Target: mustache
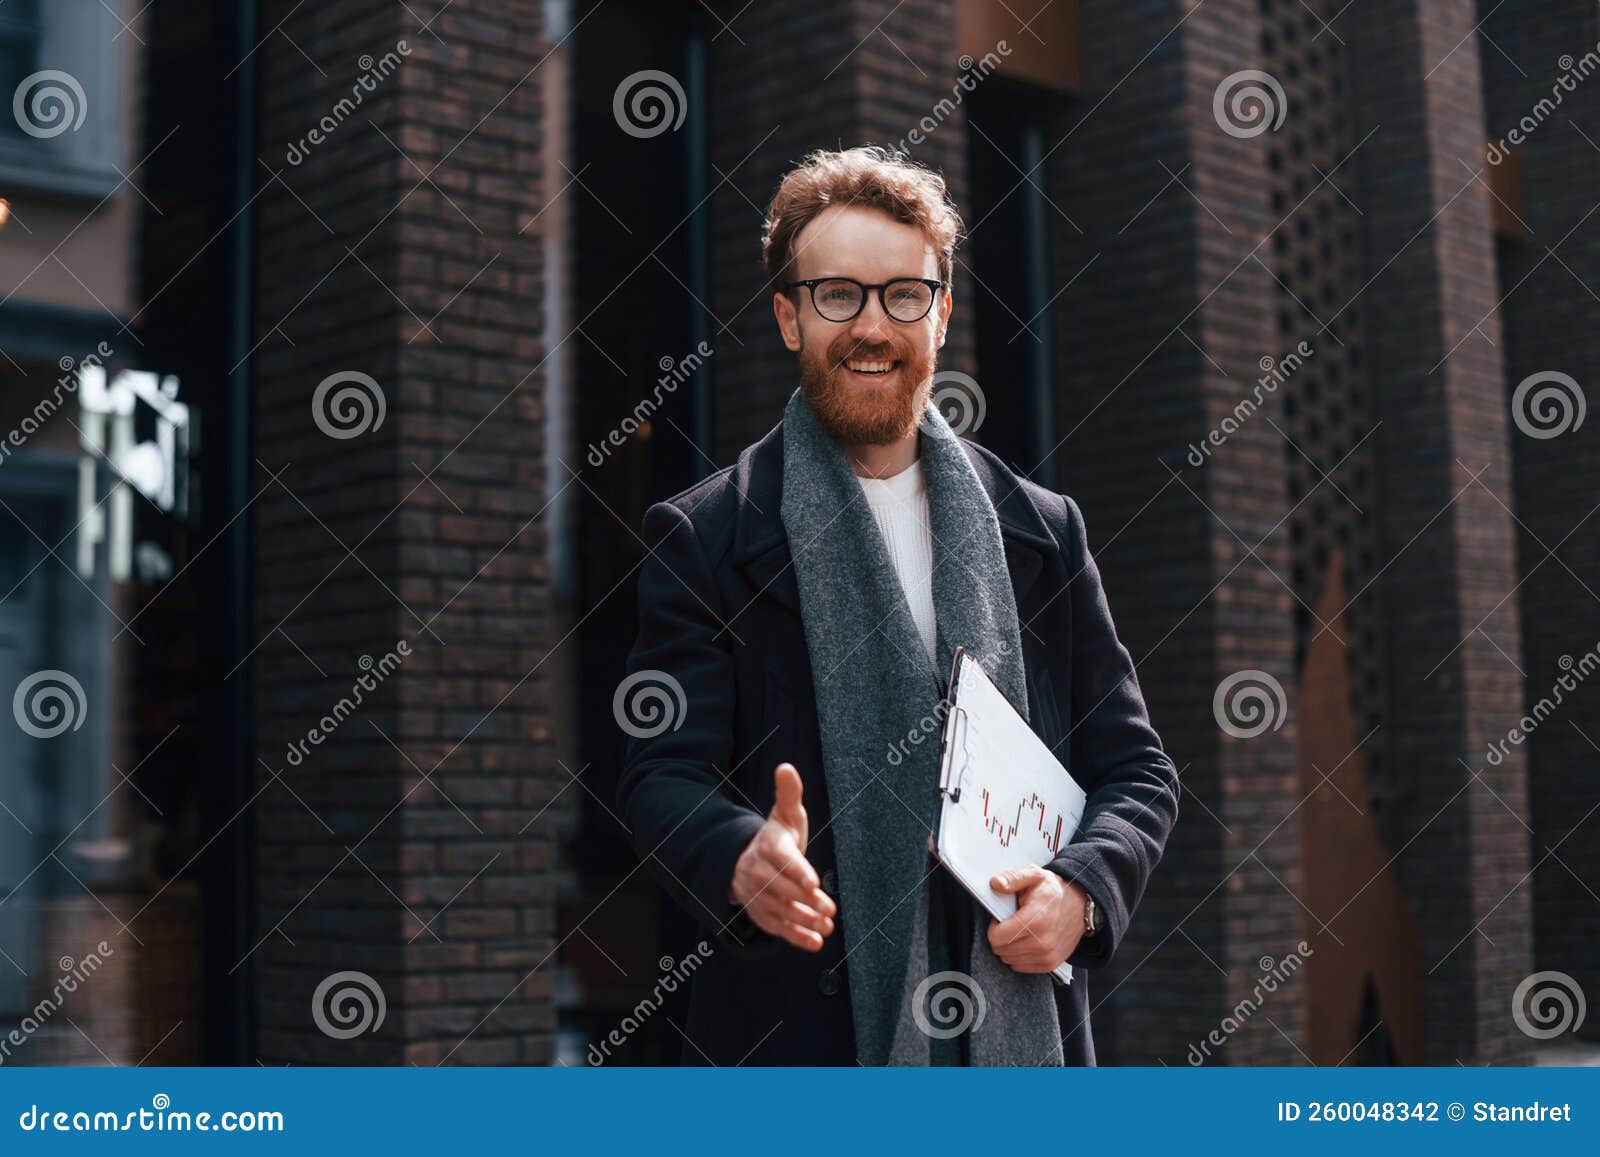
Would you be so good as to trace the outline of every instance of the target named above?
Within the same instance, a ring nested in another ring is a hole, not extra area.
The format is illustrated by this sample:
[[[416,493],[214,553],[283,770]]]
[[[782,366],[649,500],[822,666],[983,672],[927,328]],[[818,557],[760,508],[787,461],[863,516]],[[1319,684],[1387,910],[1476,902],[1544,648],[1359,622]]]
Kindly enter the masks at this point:
[[[854,343],[843,346],[843,353],[838,346],[829,352],[837,365],[853,359],[890,361],[895,360],[905,361],[909,360],[902,349],[893,345],[871,346],[860,343]]]

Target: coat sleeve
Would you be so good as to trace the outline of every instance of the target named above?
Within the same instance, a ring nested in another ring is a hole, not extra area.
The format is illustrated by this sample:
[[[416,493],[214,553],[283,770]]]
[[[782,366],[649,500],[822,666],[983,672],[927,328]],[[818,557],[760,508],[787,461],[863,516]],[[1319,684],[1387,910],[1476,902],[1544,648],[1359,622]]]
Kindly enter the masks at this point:
[[[668,892],[721,946],[735,948],[754,940],[770,940],[727,897],[736,860],[765,821],[761,814],[732,798],[727,786],[733,742],[736,682],[730,632],[724,630],[720,599],[703,546],[689,519],[674,505],[659,502],[645,513],[643,539],[653,547],[638,584],[639,630],[626,667],[633,694],[660,695],[656,703],[670,713],[670,725],[649,714],[645,704],[630,708],[631,694],[624,694],[613,706],[629,737],[617,797],[619,812],[635,851]]]
[[[1096,564],[1089,552],[1083,520],[1075,502],[1064,496],[1067,525],[1066,558],[1071,631],[1072,665],[1070,712],[1066,722],[1072,772],[1088,794],[1080,830],[1048,867],[1084,888],[1095,900],[1104,926],[1094,937],[1085,937],[1068,962],[1091,970],[1109,962],[1122,938],[1177,816],[1179,788],[1176,769],[1151,725],[1129,651],[1119,642]]]

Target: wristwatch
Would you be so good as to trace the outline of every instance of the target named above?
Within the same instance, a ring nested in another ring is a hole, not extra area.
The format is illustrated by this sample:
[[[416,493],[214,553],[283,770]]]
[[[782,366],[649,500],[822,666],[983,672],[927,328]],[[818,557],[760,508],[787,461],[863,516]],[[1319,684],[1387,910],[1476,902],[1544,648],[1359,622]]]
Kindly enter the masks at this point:
[[[1098,932],[1102,925],[1094,897],[1085,890],[1087,901],[1085,911],[1085,936],[1093,936]]]

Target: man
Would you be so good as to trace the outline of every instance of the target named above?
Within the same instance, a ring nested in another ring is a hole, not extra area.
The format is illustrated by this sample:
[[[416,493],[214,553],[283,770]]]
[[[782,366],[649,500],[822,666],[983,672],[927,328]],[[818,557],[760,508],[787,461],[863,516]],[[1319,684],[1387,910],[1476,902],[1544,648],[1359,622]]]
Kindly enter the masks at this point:
[[[779,425],[726,469],[646,513],[650,555],[639,584],[640,625],[629,676],[681,689],[682,712],[632,732],[618,802],[636,848],[672,895],[708,930],[710,953],[694,977],[683,1055],[688,1064],[1094,1064],[1087,974],[1110,960],[1177,816],[1177,774],[1149,723],[1128,651],[1119,644],[1076,505],[1012,473],[992,454],[956,435],[930,401],[932,372],[952,313],[952,257],[961,222],[939,175],[876,147],[814,153],[784,178],[768,210],[763,246],[779,333],[798,358],[800,383]],[[937,720],[955,646],[971,651],[1089,795],[1081,828],[1052,862],[989,882],[1019,900],[1014,916],[994,922],[928,853],[937,815]],[[1065,960],[1076,970],[1072,984],[1058,987],[1048,974]]]

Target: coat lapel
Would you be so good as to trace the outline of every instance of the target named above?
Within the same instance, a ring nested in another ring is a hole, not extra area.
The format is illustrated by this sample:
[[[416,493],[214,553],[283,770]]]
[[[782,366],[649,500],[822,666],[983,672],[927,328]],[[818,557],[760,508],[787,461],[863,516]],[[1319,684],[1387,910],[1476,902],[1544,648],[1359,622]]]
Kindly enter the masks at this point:
[[[742,451],[732,475],[739,498],[732,560],[761,596],[772,598],[798,617],[800,610],[799,593],[786,534],[780,515],[782,476],[781,422],[760,440]]]

